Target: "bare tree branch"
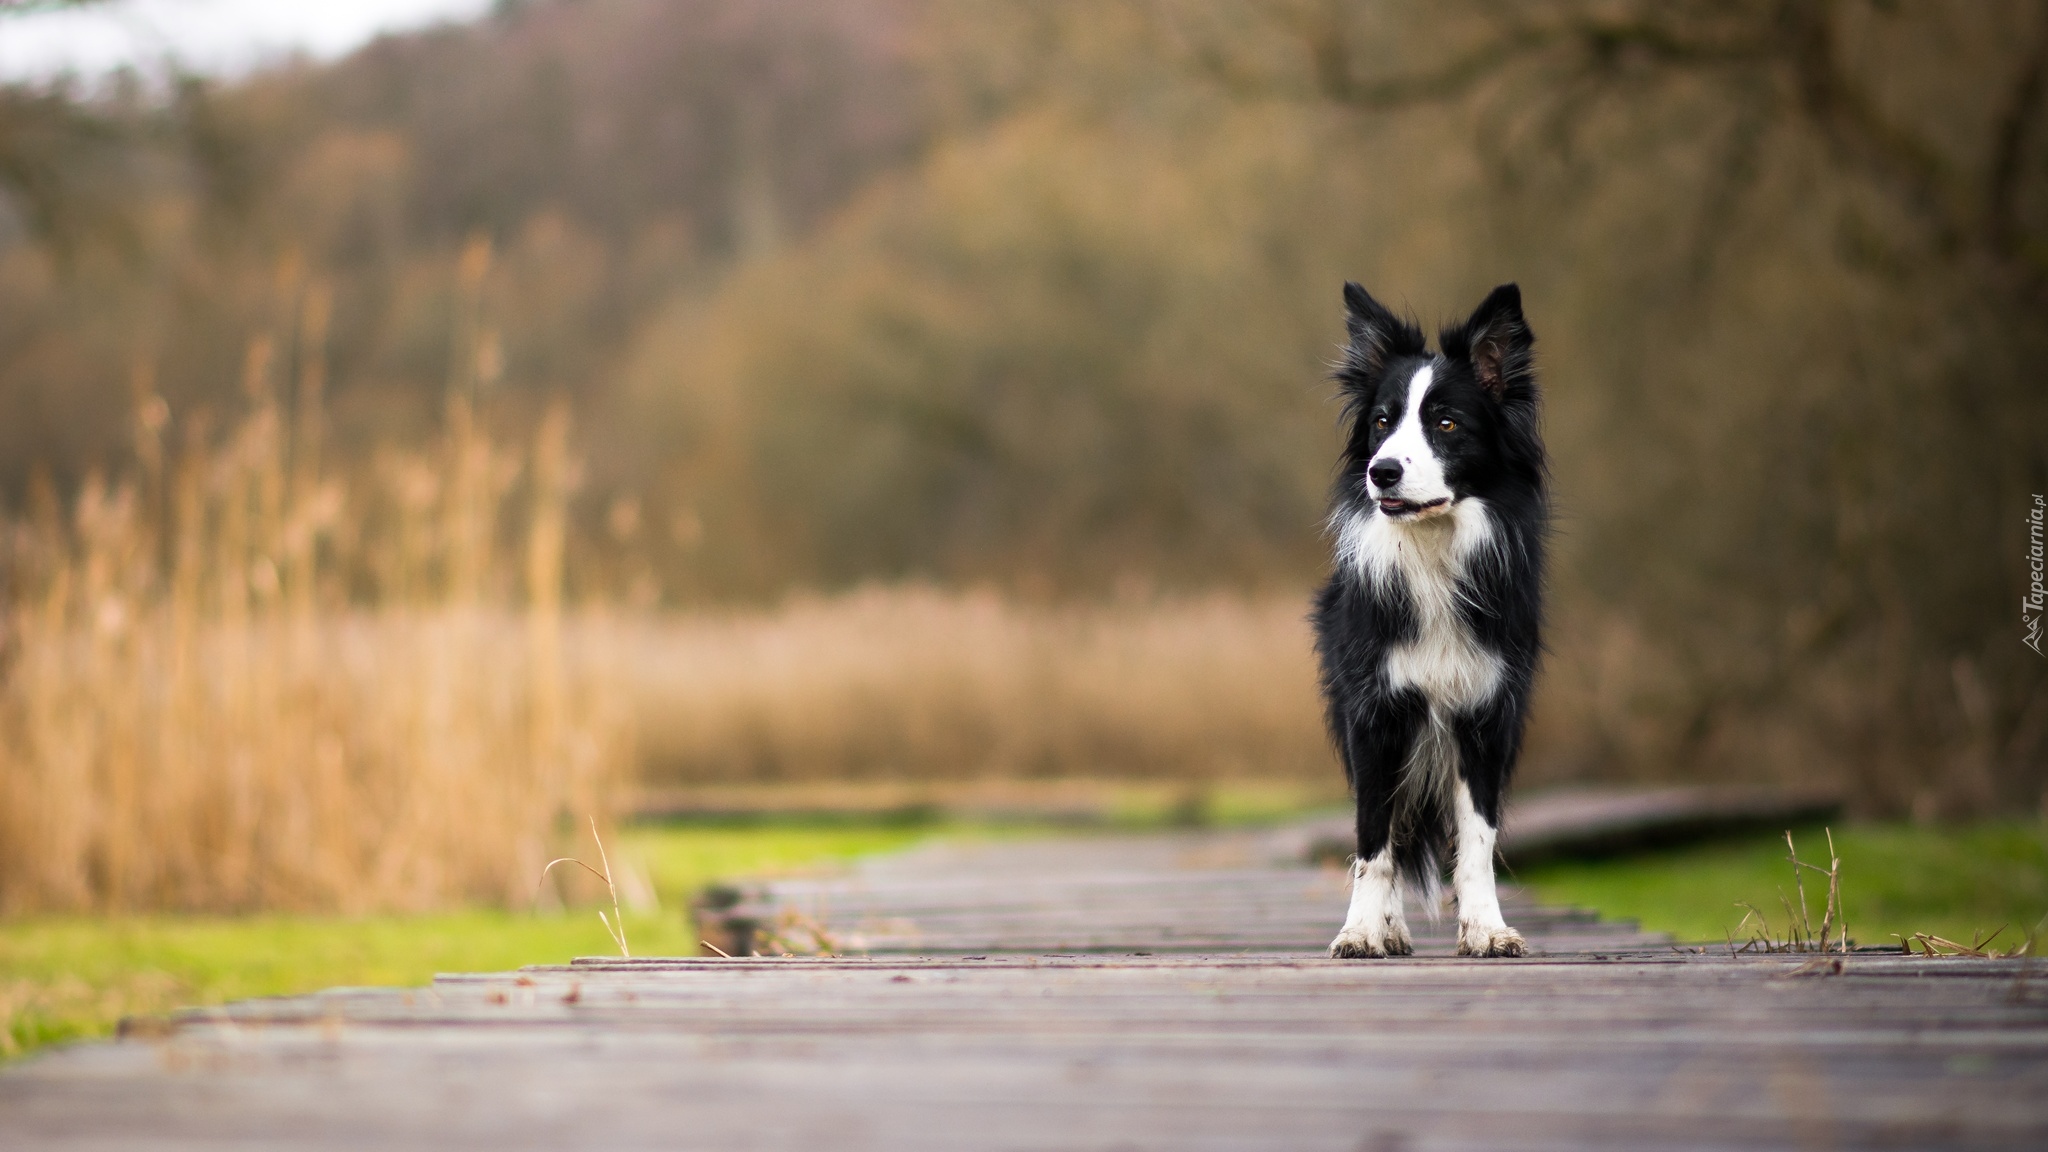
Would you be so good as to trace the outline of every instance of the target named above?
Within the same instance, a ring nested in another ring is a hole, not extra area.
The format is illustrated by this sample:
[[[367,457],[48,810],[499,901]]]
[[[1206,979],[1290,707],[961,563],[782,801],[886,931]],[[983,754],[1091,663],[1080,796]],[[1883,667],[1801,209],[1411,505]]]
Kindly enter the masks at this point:
[[[1749,145],[1773,117],[1802,119],[1825,142],[1838,163],[1876,181],[1921,222],[1938,249],[1972,248],[2009,267],[2026,258],[2017,207],[2025,153],[2033,140],[2048,92],[2048,16],[2043,17],[2000,111],[1985,185],[1981,187],[1922,134],[1888,116],[1841,57],[1842,0],[1783,0],[1779,3],[1732,6],[1648,4],[1620,13],[1572,4],[1527,19],[1514,7],[1491,17],[1499,26],[1485,42],[1424,70],[1374,78],[1360,75],[1340,3],[1293,10],[1279,19],[1303,47],[1313,94],[1335,105],[1376,113],[1457,100],[1473,95],[1489,78],[1548,59],[1595,85],[1595,94],[1622,77],[1717,71],[1730,78],[1781,76],[1786,94],[1754,111]],[[1551,98],[1579,91],[1577,85],[1552,85]],[[1218,56],[1207,70],[1219,75],[1229,70]],[[2027,279],[2045,280],[2041,269],[2032,269]],[[1249,87],[1240,75],[1233,86]]]
[[[1996,251],[2015,258],[2022,255],[2017,203],[2024,154],[2042,114],[2044,89],[2048,89],[2048,10],[2037,19],[2033,43],[2018,72],[1999,114],[1986,192],[1984,231],[1988,242]],[[2036,268],[2031,271],[2038,278],[2044,270]]]
[[[1327,14],[1294,22],[1312,61],[1319,92],[1331,101],[1379,111],[1463,97],[1490,74],[1558,47],[1574,49],[1592,66],[1607,69],[1632,56],[1661,65],[1694,68],[1749,64],[1768,59],[1775,51],[1768,30],[1742,25],[1719,32],[1683,33],[1652,18],[1618,19],[1597,15],[1539,23],[1517,21],[1484,44],[1428,71],[1364,81],[1353,75],[1342,25]]]
[[[1887,183],[1927,222],[1935,227],[1943,244],[1952,246],[1969,231],[1969,221],[1958,214],[1963,206],[1954,186],[1954,175],[1934,148],[1883,116],[1872,97],[1848,76],[1840,62],[1831,0],[1796,0],[1784,9],[1786,62],[1792,67],[1803,112],[1844,161]]]

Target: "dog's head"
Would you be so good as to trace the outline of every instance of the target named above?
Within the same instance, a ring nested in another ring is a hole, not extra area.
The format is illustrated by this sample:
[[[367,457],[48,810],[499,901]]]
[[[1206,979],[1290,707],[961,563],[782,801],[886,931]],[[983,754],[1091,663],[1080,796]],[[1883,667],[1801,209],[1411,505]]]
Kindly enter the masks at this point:
[[[1465,323],[1439,332],[1439,354],[1430,355],[1420,328],[1395,316],[1356,283],[1345,284],[1350,342],[1337,373],[1353,422],[1341,484],[1348,502],[1373,506],[1392,521],[1416,521],[1447,513],[1467,497],[1494,498],[1517,486],[1533,493],[1540,487],[1544,462],[1537,430],[1537,399],[1532,356],[1533,336],[1522,314],[1519,289],[1511,283],[1494,289]]]

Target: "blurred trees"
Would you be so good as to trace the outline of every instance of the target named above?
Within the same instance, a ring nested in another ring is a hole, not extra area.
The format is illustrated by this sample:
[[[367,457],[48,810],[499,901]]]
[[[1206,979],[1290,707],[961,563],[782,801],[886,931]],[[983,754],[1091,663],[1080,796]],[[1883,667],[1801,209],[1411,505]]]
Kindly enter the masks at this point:
[[[1584,530],[1572,584],[1631,605],[1631,622],[1664,653],[1650,696],[1669,731],[1628,758],[1841,765],[1889,808],[1979,809],[2001,797],[2039,801],[2048,746],[2048,681],[2039,658],[2017,644],[2028,496],[2048,486],[2048,396],[2031,367],[2048,348],[2048,141],[2042,138],[2048,15],[2039,5],[1771,4],[1554,6],[1505,31],[1489,94],[1476,83],[1514,231],[1565,220],[1572,250],[1634,252],[1628,267],[1577,270],[1589,303],[1634,333],[1595,353],[1603,407],[1582,452],[1619,444],[1601,469],[1642,486],[1618,500],[1606,485],[1580,484]],[[1523,249],[1542,265],[1565,266],[1571,249],[1541,244]]]
[[[1215,6],[1175,27],[1190,67],[1246,99],[1291,98],[1380,118],[1430,107],[1461,111],[1489,183],[1486,244],[1522,271],[1552,342],[1552,429],[1565,513],[1557,662],[1546,734],[1596,763],[1840,772],[1881,808],[1980,810],[2002,798],[2040,802],[2048,744],[2048,675],[2018,640],[2028,497],[2048,485],[2048,398],[2034,369],[2048,345],[2047,10],[2034,3],[1955,5],[1793,0],[1741,3],[1554,3],[1532,4]]]
[[[475,234],[492,238],[501,255],[489,278],[487,310],[505,356],[496,416],[514,425],[535,419],[547,394],[567,389],[599,407],[616,349],[652,305],[802,234],[871,175],[917,147],[925,113],[904,60],[901,23],[888,4],[611,1],[517,6],[479,25],[384,39],[334,66],[292,66],[231,86],[190,79],[148,98],[131,82],[84,100],[72,84],[8,88],[1,106],[69,116],[71,126],[102,125],[139,177],[120,206],[134,239],[62,260],[25,225],[57,233],[90,174],[81,130],[64,135],[70,154],[0,188],[0,282],[0,398],[14,418],[0,432],[0,483],[18,495],[38,460],[74,484],[89,465],[115,463],[126,442],[123,408],[136,363],[148,363],[176,417],[235,404],[237,359],[247,335],[292,313],[291,297],[317,281],[332,287],[334,435],[342,450],[363,456],[382,440],[423,437],[434,422],[452,356],[455,253]]]
[[[2037,382],[2048,299],[2048,15],[2034,2],[1315,0],[861,0],[588,0],[511,6],[481,25],[384,40],[333,66],[288,68],[229,88],[190,82],[164,98],[9,90],[5,102],[108,129],[125,184],[83,160],[47,169],[118,190],[129,242],[56,248],[39,206],[85,203],[10,177],[0,259],[0,483],[18,500],[39,463],[68,483],[125,452],[131,382],[148,373],[183,428],[235,403],[240,349],[253,331],[287,334],[307,292],[332,291],[331,447],[342,467],[369,467],[380,443],[426,437],[459,364],[456,253],[478,235],[494,242],[474,324],[497,358],[484,418],[517,431],[559,390],[577,397],[589,466],[574,524],[572,587],[586,596],[654,576],[673,602],[750,599],[883,577],[990,583],[1036,597],[1215,586],[1307,587],[1324,561],[1318,526],[1335,438],[1324,368],[1340,335],[1335,285],[1350,277],[1444,317],[1505,278],[1523,282],[1542,343],[1561,516],[1552,663],[1531,762],[1535,773],[1837,778],[1873,807],[1934,814],[2040,802],[2048,753],[2048,675],[2019,641],[2028,494],[2048,490],[2048,396]]]
[[[45,88],[0,86],[0,198],[0,238],[12,231],[23,231],[62,250],[94,228],[119,230],[118,220],[107,211],[107,198],[92,177],[102,175],[115,134],[106,118],[81,105],[66,84]],[[0,0],[0,19],[57,8],[77,7],[97,0]]]

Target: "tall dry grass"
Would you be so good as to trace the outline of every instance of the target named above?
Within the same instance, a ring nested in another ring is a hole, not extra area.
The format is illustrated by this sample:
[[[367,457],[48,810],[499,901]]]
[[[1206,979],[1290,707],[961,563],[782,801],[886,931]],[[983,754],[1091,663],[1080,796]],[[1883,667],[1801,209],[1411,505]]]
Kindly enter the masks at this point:
[[[635,706],[643,785],[651,803],[687,808],[818,807],[937,803],[976,808],[1090,807],[1128,784],[1196,795],[1211,785],[1273,785],[1316,799],[1341,797],[1345,784],[1323,728],[1305,587],[1296,593],[1222,594],[1091,605],[1030,603],[992,593],[913,586],[871,586],[842,596],[797,598],[779,608],[589,621],[582,635]],[[1517,776],[1531,788],[1604,778],[1583,751],[1596,740],[1626,741],[1653,780],[1670,752],[1656,743],[1656,715],[1639,697],[1657,690],[1652,655],[1622,638],[1603,644],[1601,661],[1552,659],[1540,674],[1538,702]],[[1812,782],[1765,773],[1739,778],[1758,783]],[[1566,624],[1553,634],[1584,644]]]
[[[943,781],[1082,777],[1177,781],[1260,780],[1319,783],[1339,780],[1321,725],[1304,597],[1202,597],[1127,606],[1033,606],[986,593],[899,587],[866,589],[843,597],[799,599],[775,611],[687,617],[640,624],[611,642],[637,700],[649,784],[690,785],[808,781]]]
[[[388,452],[369,478],[328,475],[320,456],[327,294],[285,275],[291,314],[249,344],[243,374],[246,412],[218,438],[188,418],[180,451],[162,444],[169,414],[145,369],[136,373],[136,474],[117,481],[90,479],[68,510],[43,486],[33,516],[10,533],[5,675],[0,680],[0,909],[399,909],[528,899],[565,816],[595,811],[631,756],[630,720],[565,625],[562,589],[566,494],[572,481],[566,410],[552,409],[527,447],[514,451],[483,433],[475,411],[495,372],[495,344],[471,307],[458,322],[442,441],[420,452]],[[491,253],[479,243],[463,255],[464,299],[477,299]]]

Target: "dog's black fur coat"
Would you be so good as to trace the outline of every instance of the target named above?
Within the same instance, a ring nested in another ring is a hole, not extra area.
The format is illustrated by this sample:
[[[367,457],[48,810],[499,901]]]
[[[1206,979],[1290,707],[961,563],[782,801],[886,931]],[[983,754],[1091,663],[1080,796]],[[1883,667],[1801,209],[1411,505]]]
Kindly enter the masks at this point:
[[[1477,646],[1500,661],[1498,685],[1482,704],[1437,717],[1455,737],[1458,777],[1468,783],[1476,811],[1497,830],[1504,794],[1518,756],[1539,652],[1545,538],[1549,519],[1531,334],[1515,284],[1496,288],[1465,323],[1439,332],[1440,356],[1430,357],[1423,334],[1351,282],[1344,287],[1350,339],[1337,373],[1350,430],[1333,496],[1332,530],[1356,516],[1385,516],[1366,471],[1406,410],[1408,386],[1424,364],[1434,368],[1421,418],[1456,506],[1467,500],[1482,501],[1493,539],[1464,563],[1456,584],[1457,616]],[[1417,639],[1421,618],[1401,578],[1372,580],[1342,554],[1312,613],[1328,722],[1356,801],[1359,859],[1371,859],[1392,842],[1396,867],[1410,882],[1432,890],[1446,864],[1455,829],[1445,792],[1413,788],[1403,796],[1404,771],[1433,708],[1420,689],[1388,683],[1389,651]],[[1452,418],[1456,430],[1442,433],[1436,422]],[[1374,427],[1379,415],[1392,416],[1388,429]]]

